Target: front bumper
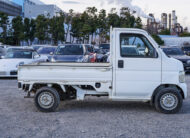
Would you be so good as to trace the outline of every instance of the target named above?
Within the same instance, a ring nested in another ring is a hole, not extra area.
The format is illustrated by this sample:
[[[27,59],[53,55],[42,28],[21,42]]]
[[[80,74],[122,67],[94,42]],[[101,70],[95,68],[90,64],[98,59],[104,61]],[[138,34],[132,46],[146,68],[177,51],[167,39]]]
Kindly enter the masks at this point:
[[[188,98],[187,97],[187,84],[185,83],[180,83],[178,86],[181,88],[184,94],[184,99]]]

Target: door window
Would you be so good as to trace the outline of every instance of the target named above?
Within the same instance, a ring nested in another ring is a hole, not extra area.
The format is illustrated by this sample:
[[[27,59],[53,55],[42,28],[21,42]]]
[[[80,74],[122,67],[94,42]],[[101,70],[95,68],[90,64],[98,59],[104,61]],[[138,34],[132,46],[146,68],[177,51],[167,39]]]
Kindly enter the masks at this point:
[[[124,57],[132,57],[147,58],[151,58],[156,57],[154,56],[158,54],[155,54],[155,50],[154,48],[145,36],[141,35],[133,34],[120,34],[120,40],[121,52],[121,56]]]

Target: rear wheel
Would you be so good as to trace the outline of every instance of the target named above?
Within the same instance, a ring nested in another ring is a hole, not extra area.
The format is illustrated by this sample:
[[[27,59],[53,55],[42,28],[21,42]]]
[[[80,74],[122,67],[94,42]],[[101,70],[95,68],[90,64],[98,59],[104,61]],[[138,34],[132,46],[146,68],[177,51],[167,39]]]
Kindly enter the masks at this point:
[[[171,114],[179,112],[182,106],[183,100],[182,95],[181,97],[180,91],[174,88],[165,88],[163,89],[162,89],[156,94],[155,99],[155,107],[157,111],[167,114]]]
[[[47,87],[43,87],[41,88],[37,91],[34,99],[35,103],[35,104],[38,109],[39,110],[43,112],[52,112],[56,110],[59,105],[60,101],[60,97],[58,92],[53,88]]]

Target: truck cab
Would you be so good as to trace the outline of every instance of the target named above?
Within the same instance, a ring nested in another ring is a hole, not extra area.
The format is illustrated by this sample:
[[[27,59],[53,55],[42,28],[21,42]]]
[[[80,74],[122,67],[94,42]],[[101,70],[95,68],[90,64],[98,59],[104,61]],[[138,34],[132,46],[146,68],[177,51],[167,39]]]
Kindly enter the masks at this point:
[[[31,93],[33,93],[35,97],[35,105],[40,111],[47,112],[55,111],[59,105],[60,100],[76,99],[77,100],[84,100],[86,95],[97,96],[107,96],[109,99],[117,101],[131,101],[150,102],[159,112],[166,113],[176,113],[181,109],[183,101],[187,96],[187,87],[185,81],[185,75],[183,65],[179,60],[167,57],[158,45],[146,31],[138,29],[120,28],[113,28],[110,33],[110,63],[41,63],[19,66],[18,76],[19,88],[26,91],[29,98]]]

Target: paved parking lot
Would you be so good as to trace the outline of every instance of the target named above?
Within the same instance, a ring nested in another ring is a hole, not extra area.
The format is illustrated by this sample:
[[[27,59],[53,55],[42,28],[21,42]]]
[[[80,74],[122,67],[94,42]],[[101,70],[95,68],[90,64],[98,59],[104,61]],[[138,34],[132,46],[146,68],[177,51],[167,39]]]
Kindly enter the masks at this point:
[[[100,99],[89,98],[83,102],[72,101],[65,103],[61,103],[59,111],[54,113],[44,113],[38,112],[33,103],[33,99],[23,99],[24,93],[19,91],[17,88],[17,81],[13,79],[0,79],[0,137],[47,137],[58,137],[67,138],[65,137],[73,138],[78,137],[76,138],[110,137],[119,137],[123,138],[128,137],[139,137],[143,138],[152,137],[176,137],[185,138],[190,137],[190,95],[185,101],[181,112],[177,114],[171,115],[167,115],[156,112],[149,104],[143,103],[115,102],[111,102]],[[187,77],[188,88],[190,88],[190,74]]]

